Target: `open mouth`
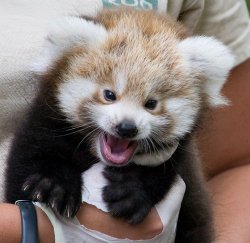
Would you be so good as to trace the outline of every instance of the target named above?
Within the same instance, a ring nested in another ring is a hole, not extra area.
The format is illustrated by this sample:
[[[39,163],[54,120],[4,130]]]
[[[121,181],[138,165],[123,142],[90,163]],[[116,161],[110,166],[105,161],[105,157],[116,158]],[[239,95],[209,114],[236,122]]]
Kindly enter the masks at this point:
[[[114,165],[123,165],[127,164],[132,157],[138,145],[139,144],[135,141],[130,141],[132,140],[118,138],[109,134],[106,134],[102,133],[99,138],[100,143],[100,147],[102,155],[106,161]]]

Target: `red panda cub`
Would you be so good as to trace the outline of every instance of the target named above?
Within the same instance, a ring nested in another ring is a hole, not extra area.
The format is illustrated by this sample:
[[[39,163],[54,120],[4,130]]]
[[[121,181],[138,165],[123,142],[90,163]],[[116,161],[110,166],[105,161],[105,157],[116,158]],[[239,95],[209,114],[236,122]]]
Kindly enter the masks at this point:
[[[164,198],[179,174],[185,182],[186,188],[177,226],[176,242],[211,242],[213,237],[212,220],[209,202],[193,141],[195,130],[201,123],[203,115],[208,108],[226,104],[226,100],[221,96],[220,91],[233,64],[233,58],[228,48],[214,38],[200,36],[188,37],[184,27],[168,18],[149,11],[140,11],[124,9],[102,10],[93,17],[67,17],[55,25],[47,39],[47,45],[43,56],[36,67],[41,83],[39,92],[30,109],[24,122],[16,134],[8,160],[6,179],[6,201],[13,203],[19,199],[28,199],[46,203],[63,216],[74,216],[81,205],[81,194],[84,183],[81,174],[96,163],[105,163],[104,175],[110,183],[103,188],[103,197],[111,214],[125,219],[134,224],[141,222],[153,206]]]

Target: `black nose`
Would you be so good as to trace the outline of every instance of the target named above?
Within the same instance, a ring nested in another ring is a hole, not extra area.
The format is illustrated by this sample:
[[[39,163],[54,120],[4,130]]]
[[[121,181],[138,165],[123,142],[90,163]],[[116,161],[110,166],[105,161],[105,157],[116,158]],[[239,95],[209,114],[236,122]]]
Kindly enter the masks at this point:
[[[138,130],[135,124],[133,123],[135,122],[128,121],[124,121],[122,122],[116,126],[116,131],[118,135],[124,138],[131,138],[136,136],[138,132]]]

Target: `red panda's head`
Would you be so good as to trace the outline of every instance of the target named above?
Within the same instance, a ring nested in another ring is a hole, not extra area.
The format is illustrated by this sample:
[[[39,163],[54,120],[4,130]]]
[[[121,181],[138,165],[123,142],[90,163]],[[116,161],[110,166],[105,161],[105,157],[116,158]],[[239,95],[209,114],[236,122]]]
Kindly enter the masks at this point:
[[[192,131],[204,107],[221,105],[227,102],[219,93],[233,63],[233,58],[229,50],[223,44],[211,37],[186,37],[183,27],[169,19],[149,12],[125,10],[111,10],[100,13],[93,19],[78,17],[69,17],[57,24],[48,39],[46,54],[38,66],[39,71],[43,73],[61,73],[51,82],[55,82],[55,96],[58,102],[58,106],[69,122],[75,126],[79,126],[84,138],[90,141],[95,154],[105,163],[120,166],[132,161],[138,164],[154,166],[166,161],[173,153],[178,145],[179,140]],[[86,134],[85,129],[91,131]]]

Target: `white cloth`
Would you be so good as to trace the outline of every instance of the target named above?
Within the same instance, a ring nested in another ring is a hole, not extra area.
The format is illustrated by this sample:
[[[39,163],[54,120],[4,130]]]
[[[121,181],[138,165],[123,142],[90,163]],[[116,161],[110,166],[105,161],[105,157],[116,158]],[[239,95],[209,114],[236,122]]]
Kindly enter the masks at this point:
[[[35,205],[42,209],[46,213],[54,228],[55,239],[55,243],[78,243],[83,242],[90,243],[113,242],[127,243],[132,242],[155,243],[174,243],[177,221],[181,204],[186,187],[184,182],[179,176],[169,192],[161,202],[155,206],[163,225],[163,230],[160,234],[149,240],[141,240],[119,239],[94,230],[89,229],[79,223],[76,217],[72,219],[66,219],[54,213],[51,209],[44,205],[36,202]],[[107,208],[101,197],[102,189],[107,183],[107,182],[102,173],[104,166],[101,162],[91,167],[84,175],[83,201],[93,205],[102,210],[108,212]]]

